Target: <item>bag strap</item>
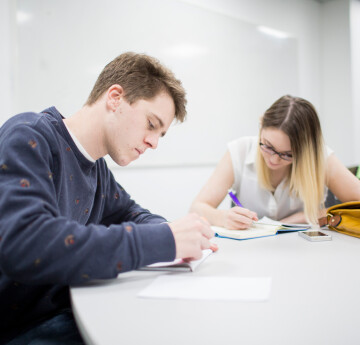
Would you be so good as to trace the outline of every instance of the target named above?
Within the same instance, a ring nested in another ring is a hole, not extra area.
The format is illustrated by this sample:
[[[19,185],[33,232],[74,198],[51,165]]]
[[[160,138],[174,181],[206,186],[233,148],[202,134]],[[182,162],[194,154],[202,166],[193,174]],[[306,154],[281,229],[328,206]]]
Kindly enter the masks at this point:
[[[342,219],[340,215],[334,215],[334,216],[328,213],[326,217],[323,217],[318,219],[319,225],[321,227],[327,225],[334,227],[338,226],[340,223]]]
[[[326,225],[328,225],[328,221],[327,217],[321,217],[323,218],[319,218],[318,221],[320,227],[322,227]]]

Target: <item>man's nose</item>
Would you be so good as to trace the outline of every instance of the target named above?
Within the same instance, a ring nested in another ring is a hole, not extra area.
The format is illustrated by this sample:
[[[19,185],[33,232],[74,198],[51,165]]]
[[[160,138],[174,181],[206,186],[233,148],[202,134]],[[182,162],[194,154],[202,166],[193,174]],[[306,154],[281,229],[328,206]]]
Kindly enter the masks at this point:
[[[156,149],[158,145],[159,137],[159,135],[155,134],[151,134],[153,135],[148,135],[145,140],[149,147],[153,149]]]

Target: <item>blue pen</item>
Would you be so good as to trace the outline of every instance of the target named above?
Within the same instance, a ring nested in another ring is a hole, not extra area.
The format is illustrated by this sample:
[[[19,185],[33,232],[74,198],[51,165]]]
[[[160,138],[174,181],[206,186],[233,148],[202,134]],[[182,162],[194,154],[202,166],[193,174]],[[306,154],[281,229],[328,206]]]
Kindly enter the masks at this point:
[[[228,192],[229,195],[235,204],[240,207],[243,207],[241,203],[239,201],[236,196],[231,189]]]

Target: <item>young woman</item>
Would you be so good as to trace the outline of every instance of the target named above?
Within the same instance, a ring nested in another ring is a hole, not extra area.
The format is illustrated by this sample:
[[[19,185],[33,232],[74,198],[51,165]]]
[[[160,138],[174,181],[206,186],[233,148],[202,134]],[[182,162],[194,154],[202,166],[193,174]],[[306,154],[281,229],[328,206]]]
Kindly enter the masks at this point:
[[[243,137],[229,143],[228,150],[217,166],[214,172],[192,204],[191,210],[207,218],[211,224],[232,229],[246,229],[251,225],[252,221],[265,216],[288,223],[300,223],[309,222],[316,224],[319,217],[324,214],[324,201],[328,187],[341,202],[360,200],[360,181],[340,162],[329,148],[324,145],[319,119],[313,105],[309,102],[301,98],[286,95],[277,100],[265,113],[261,119],[261,123],[259,137]],[[235,206],[227,210],[216,209],[227,194],[229,187],[235,191],[240,202],[244,207]]]

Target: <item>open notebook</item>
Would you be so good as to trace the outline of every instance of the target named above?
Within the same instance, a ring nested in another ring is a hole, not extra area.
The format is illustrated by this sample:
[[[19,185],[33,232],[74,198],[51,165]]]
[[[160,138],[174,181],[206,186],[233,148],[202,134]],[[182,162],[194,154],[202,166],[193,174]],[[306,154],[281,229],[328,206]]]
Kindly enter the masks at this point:
[[[312,227],[308,224],[282,224],[281,222],[275,221],[266,217],[262,217],[258,222],[254,222],[250,228],[246,230],[232,230],[220,227],[212,226],[212,228],[215,232],[217,237],[228,238],[232,239],[241,240],[272,236],[282,233],[300,231],[306,230]]]
[[[202,258],[198,260],[195,260],[188,262],[183,259],[177,259],[171,262],[162,262],[156,263],[140,268],[139,270],[163,271],[193,271],[210,255],[213,251],[210,249],[204,249],[203,252]]]

